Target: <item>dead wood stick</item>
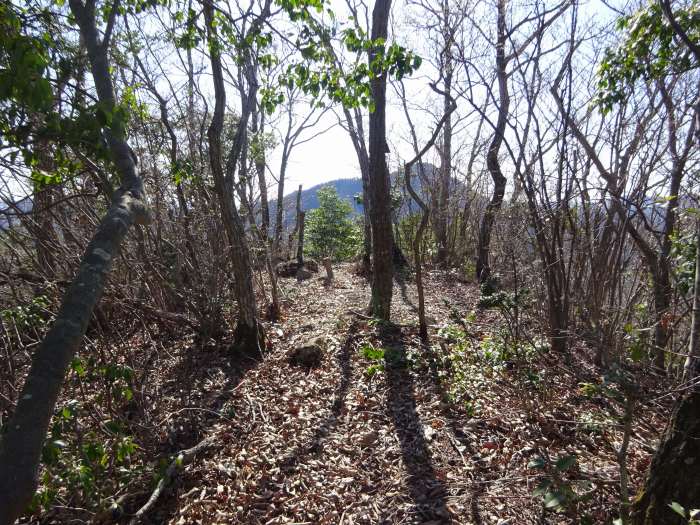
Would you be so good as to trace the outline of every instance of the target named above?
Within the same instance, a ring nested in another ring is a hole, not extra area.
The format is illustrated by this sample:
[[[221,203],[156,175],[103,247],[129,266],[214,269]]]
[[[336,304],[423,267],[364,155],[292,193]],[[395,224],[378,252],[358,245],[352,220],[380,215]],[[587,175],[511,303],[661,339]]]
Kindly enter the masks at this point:
[[[170,483],[180,468],[192,459],[200,452],[204,451],[214,444],[214,437],[208,437],[189,449],[181,451],[177,456],[170,464],[146,503],[135,513],[130,521],[130,525],[135,525],[141,522],[144,517],[152,508],[164,490]]]

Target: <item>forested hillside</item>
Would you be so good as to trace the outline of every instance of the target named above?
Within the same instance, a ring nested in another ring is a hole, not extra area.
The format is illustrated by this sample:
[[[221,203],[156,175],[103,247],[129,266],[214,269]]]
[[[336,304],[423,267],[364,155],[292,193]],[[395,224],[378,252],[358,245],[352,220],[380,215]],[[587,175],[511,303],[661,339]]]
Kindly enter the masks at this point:
[[[492,524],[698,525],[700,518],[700,5],[698,0],[573,1],[531,0],[0,0],[0,524]]]

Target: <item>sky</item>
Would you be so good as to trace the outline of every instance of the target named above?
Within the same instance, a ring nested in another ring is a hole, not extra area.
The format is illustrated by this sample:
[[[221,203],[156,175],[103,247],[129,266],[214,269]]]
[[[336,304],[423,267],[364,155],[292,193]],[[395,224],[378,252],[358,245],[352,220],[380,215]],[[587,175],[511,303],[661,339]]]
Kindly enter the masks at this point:
[[[340,178],[356,178],[360,176],[357,158],[348,134],[338,123],[338,119],[334,111],[328,111],[322,117],[315,128],[308,130],[306,136],[313,135],[325,129],[324,133],[315,136],[312,140],[297,146],[293,151],[288,164],[285,186],[285,195],[294,192],[300,183],[306,188]],[[439,111],[436,98],[428,89],[428,80],[436,78],[436,70],[430,63],[424,40],[416,41],[416,34],[423,38],[424,34],[417,32],[409,23],[410,10],[406,9],[406,0],[395,0],[392,12],[392,27],[396,28],[397,41],[426,58],[419,71],[404,81],[410,104],[413,108],[412,115],[420,136],[427,137],[433,129]],[[391,153],[388,158],[391,169],[395,169],[398,158],[407,159],[413,155],[407,139],[408,133],[403,112],[399,105],[394,89],[389,85],[387,92],[389,104],[387,108],[387,134]],[[585,16],[610,17],[613,12],[600,0],[592,0],[583,3],[582,12]],[[277,146],[268,156],[269,169],[272,175],[271,186],[268,190],[270,197],[276,195],[277,190],[274,180],[278,172],[281,158],[281,147]],[[331,0],[331,6],[341,19],[346,11],[345,0]],[[469,147],[470,130],[467,125],[464,136],[455,140],[458,157],[460,144]],[[461,112],[466,112],[465,102],[461,102],[454,119],[458,120]],[[209,79],[205,77],[201,82],[204,93],[208,90]],[[234,102],[235,94],[229,93],[229,101]],[[433,154],[425,160],[436,162]],[[15,195],[23,193],[15,187],[13,191]],[[424,110],[435,108],[432,112]],[[423,0],[429,2],[437,0]]]
[[[295,191],[300,183],[306,188],[325,182],[342,178],[356,178],[360,176],[358,161],[350,139],[346,131],[338,125],[333,126],[337,121],[335,115],[331,112],[324,116],[319,124],[319,130],[332,126],[328,131],[317,136],[313,140],[300,145],[293,149],[291,158],[288,163],[285,185],[285,195]],[[268,158],[272,170],[277,174],[281,160],[281,147],[277,147]],[[273,185],[272,191],[277,191]]]
[[[294,149],[289,165],[285,185],[285,195],[294,192],[300,183],[306,188],[340,178],[355,178],[360,176],[358,161],[348,134],[341,126],[337,125],[313,140]],[[387,134],[392,154],[388,157],[390,169],[396,169],[397,157],[407,160],[412,152],[408,140],[408,131],[403,111],[390,85],[387,89],[388,106],[387,111]],[[410,102],[415,106],[425,105],[437,107],[437,102],[427,86],[429,78],[436,79],[436,71],[426,58],[417,74],[404,80]],[[392,18],[393,26],[397,28],[397,40],[425,57],[424,42],[406,42],[407,35],[416,34],[409,24],[405,0],[393,1]],[[613,10],[601,0],[580,1],[581,15],[586,21],[597,20],[609,20],[616,16]],[[435,118],[419,111],[412,112],[412,119],[424,136],[430,133],[434,127]],[[319,123],[318,129],[324,129],[338,122],[333,112],[328,112]],[[276,174],[281,156],[281,148],[277,147],[269,156],[271,168]],[[345,0],[331,0],[331,6],[339,13],[343,13]],[[458,102],[459,106],[456,115],[465,110],[465,102]],[[613,1],[609,5],[625,3]],[[274,184],[272,191],[276,192]]]
[[[338,122],[337,114],[343,114],[339,108],[336,112],[330,111],[325,113],[314,130],[309,130],[307,136],[324,129],[329,129],[312,140],[295,148],[289,162],[285,183],[285,194],[295,193],[300,183],[306,188],[337,179],[346,178],[359,178],[360,174],[358,160],[348,133]],[[390,102],[387,108],[387,133],[391,148],[398,149],[405,158],[412,153],[406,142],[399,137],[407,134],[400,124],[404,121],[403,110],[397,107],[398,102],[394,99],[392,87],[388,86],[387,95]],[[425,74],[434,74],[434,69],[425,61],[420,70],[413,78],[409,77],[404,80],[409,96],[424,98],[427,86]],[[392,22],[396,26],[405,24],[405,9],[404,0],[393,1]],[[281,157],[281,147],[276,147],[269,156],[272,171],[277,173]],[[331,7],[341,18],[346,11],[345,0],[330,0]],[[422,126],[426,124],[421,116],[416,116],[418,124]],[[273,181],[272,191],[276,192],[276,186]]]

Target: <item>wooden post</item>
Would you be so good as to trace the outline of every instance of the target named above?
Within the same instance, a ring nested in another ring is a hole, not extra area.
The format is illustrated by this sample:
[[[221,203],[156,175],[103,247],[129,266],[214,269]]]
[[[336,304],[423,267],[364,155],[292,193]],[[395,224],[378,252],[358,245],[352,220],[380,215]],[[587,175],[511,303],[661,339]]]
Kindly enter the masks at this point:
[[[304,238],[305,216],[305,212],[300,210],[298,217],[298,226],[299,230],[298,234],[297,257],[297,280],[302,281],[304,270],[305,272],[304,265],[303,252]]]
[[[305,218],[305,212],[300,210],[298,217],[298,230],[297,258],[298,268],[302,269],[304,264],[303,253],[304,240]]]
[[[326,283],[328,286],[332,282],[334,275],[333,276],[332,262],[330,257],[324,257],[322,261],[326,271]]]
[[[302,186],[300,183],[298,190],[296,200],[296,220],[295,224],[294,229],[290,235],[288,241],[287,259],[292,259],[292,252],[293,240],[299,229],[299,217],[301,210],[301,200]]]

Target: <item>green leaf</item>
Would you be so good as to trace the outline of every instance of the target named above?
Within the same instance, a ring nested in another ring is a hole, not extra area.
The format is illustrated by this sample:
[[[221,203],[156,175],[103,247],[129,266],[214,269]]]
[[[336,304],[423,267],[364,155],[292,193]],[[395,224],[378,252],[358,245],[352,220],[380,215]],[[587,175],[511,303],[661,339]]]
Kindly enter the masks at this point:
[[[552,509],[557,509],[561,508],[565,505],[566,501],[566,496],[558,492],[548,492],[544,497],[544,504],[545,508]]]
[[[686,511],[684,507],[678,503],[674,501],[674,502],[670,503],[669,506],[672,510],[681,516],[685,518],[686,516]]]
[[[385,354],[384,349],[376,348],[371,345],[364,345],[361,349],[361,354],[366,358],[372,360],[380,360],[384,358]]]
[[[545,460],[541,457],[536,457],[529,462],[527,466],[529,468],[541,469],[544,468],[545,464]]]
[[[545,479],[540,482],[540,483],[533,491],[533,495],[535,496],[539,496],[543,495],[547,493],[552,484],[550,480],[549,479]]]
[[[573,454],[568,456],[564,456],[559,458],[555,464],[556,469],[561,472],[566,471],[574,465],[576,461],[576,458]]]

